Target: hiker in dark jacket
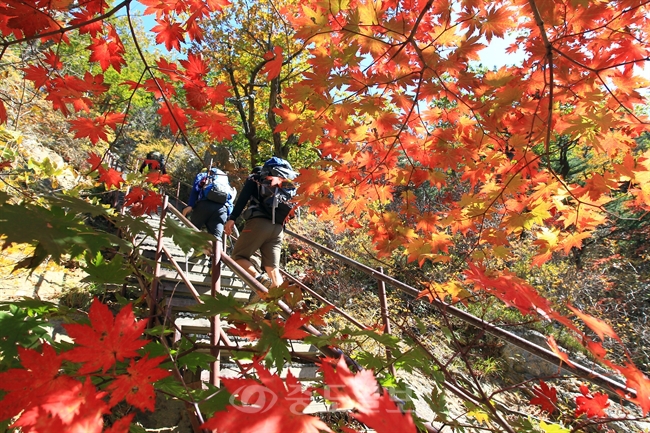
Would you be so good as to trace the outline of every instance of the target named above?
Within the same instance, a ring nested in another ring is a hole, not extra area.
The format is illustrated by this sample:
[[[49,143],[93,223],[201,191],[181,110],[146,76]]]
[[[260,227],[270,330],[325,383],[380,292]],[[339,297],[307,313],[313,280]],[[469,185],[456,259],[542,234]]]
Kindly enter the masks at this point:
[[[166,174],[166,169],[164,161],[164,157],[162,153],[158,151],[152,151],[147,154],[145,160],[141,164],[139,170],[140,174],[144,172],[147,167],[149,172],[156,170],[160,171],[161,174]]]
[[[284,282],[279,270],[281,247],[284,231],[283,223],[274,224],[269,216],[258,208],[259,198],[259,193],[257,177],[262,167],[256,167],[246,181],[235,203],[234,208],[227,221],[224,230],[227,236],[232,233],[236,220],[242,213],[247,208],[243,215],[246,222],[234,246],[232,257],[236,262],[263,285],[268,288],[277,287]],[[261,262],[266,274],[259,273],[250,258],[258,249],[261,254]]]

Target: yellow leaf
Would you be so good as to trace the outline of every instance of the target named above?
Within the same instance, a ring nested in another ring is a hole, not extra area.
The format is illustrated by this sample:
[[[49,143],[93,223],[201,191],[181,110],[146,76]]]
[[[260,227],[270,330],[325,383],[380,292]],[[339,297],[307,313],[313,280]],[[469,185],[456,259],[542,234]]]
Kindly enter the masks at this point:
[[[544,432],[549,433],[570,433],[569,429],[565,428],[558,424],[546,424],[542,419],[539,426]]]
[[[477,409],[470,411],[466,414],[476,419],[479,423],[486,423],[489,421],[489,417],[487,413],[478,409]]]

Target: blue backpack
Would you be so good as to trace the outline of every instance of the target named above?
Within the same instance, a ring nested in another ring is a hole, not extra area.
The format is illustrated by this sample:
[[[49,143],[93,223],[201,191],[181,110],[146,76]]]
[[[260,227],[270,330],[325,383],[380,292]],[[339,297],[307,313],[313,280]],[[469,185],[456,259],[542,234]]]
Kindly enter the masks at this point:
[[[221,204],[226,204],[231,198],[231,187],[230,187],[227,175],[222,171],[216,168],[211,168],[206,176],[201,179],[198,186],[200,193],[199,200],[207,200]]]
[[[259,209],[270,218],[273,223],[284,224],[295,215],[296,208],[295,204],[290,201],[295,197],[297,190],[297,186],[291,181],[297,177],[298,173],[294,171],[289,162],[281,158],[276,157],[272,157],[264,163],[259,174],[255,176],[254,180],[258,183]]]

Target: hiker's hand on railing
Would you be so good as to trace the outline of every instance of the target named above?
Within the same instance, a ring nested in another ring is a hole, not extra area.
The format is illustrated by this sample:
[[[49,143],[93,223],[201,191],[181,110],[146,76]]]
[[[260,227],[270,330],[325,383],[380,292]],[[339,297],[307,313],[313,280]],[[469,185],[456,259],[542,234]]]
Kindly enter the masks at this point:
[[[229,236],[232,234],[233,228],[235,224],[235,221],[233,220],[227,220],[224,227],[224,233]]]
[[[189,206],[186,206],[182,211],[182,215],[186,217],[191,212],[193,208]]]

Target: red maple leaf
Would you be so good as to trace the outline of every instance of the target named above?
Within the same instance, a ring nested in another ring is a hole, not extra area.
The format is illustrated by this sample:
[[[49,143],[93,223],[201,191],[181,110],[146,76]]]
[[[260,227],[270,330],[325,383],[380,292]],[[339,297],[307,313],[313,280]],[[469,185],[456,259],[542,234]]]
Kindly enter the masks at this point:
[[[551,335],[547,337],[547,342],[552,351],[563,361],[568,365],[572,367],[574,367],[574,365],[569,359],[567,354],[561,350],[557,344],[557,343],[552,335]]]
[[[175,134],[180,130],[185,131],[186,129],[187,118],[184,110],[180,106],[170,103],[172,109],[170,109],[168,104],[162,101],[161,106],[157,112],[162,117],[161,122],[163,126],[167,125],[170,129],[173,134]]]
[[[157,66],[159,71],[163,73],[169,77],[173,81],[177,81],[181,79],[179,72],[178,65],[174,63],[170,63],[169,60],[165,59],[161,57],[160,59],[156,61]]]
[[[108,190],[113,186],[119,188],[124,181],[121,173],[111,167],[110,169],[106,170],[100,170],[100,174],[99,181],[105,183]]]
[[[180,24],[170,22],[167,18],[160,20],[156,18],[157,25],[150,30],[157,34],[156,36],[156,43],[160,44],[164,43],[167,50],[170,51],[173,49],[180,51],[180,44],[185,42],[184,35],[185,31]]]
[[[285,321],[278,319],[278,323],[282,326],[284,330],[281,338],[298,340],[303,338],[309,335],[306,331],[300,328],[304,325],[309,322],[309,317],[302,317],[299,312],[295,312]]]
[[[102,31],[103,27],[103,21],[101,20],[96,21],[89,24],[84,24],[89,22],[94,16],[94,12],[87,10],[81,10],[71,13],[75,18],[71,19],[68,24],[72,26],[77,25],[81,25],[79,28],[79,34],[89,34],[92,38],[96,37],[98,33]]]
[[[56,53],[51,50],[49,50],[49,51],[45,53],[45,57],[44,61],[49,65],[55,70],[59,70],[63,68],[63,64],[60,59],[60,58]]]
[[[161,195],[156,192],[148,190],[145,195],[141,202],[142,210],[143,213],[150,215],[153,213],[157,212],[158,207],[162,206],[162,199]]]
[[[6,22],[8,28],[16,30],[26,37],[32,37],[39,33],[44,33],[49,31],[58,29],[57,23],[46,13],[31,5],[27,2],[12,2],[11,5],[14,8],[4,8],[3,13],[9,18]]]
[[[6,124],[8,117],[7,113],[6,108],[3,101],[1,99],[0,101],[0,124]]]
[[[356,408],[360,411],[371,412],[376,406],[376,399],[378,395],[379,386],[371,370],[364,370],[359,372],[355,375],[348,368],[342,356],[338,361],[328,358],[324,360],[321,366],[327,389],[320,389],[316,391],[329,400],[337,403],[338,409],[349,409]],[[336,363],[336,370],[332,365]]]
[[[243,323],[238,323],[231,327],[227,329],[228,334],[239,337],[247,339],[253,341],[261,337],[261,332],[249,329],[247,324],[242,322]]]
[[[185,68],[186,72],[186,76],[191,80],[199,80],[208,73],[209,69],[203,58],[201,54],[188,53],[187,60],[179,60],[180,64]]]
[[[310,392],[302,391],[300,383],[289,372],[286,379],[286,385],[279,376],[271,374],[255,361],[254,365],[261,382],[251,379],[230,379],[224,378],[223,382],[227,390],[245,405],[239,406],[228,405],[225,411],[216,412],[213,417],[203,424],[201,428],[216,430],[220,433],[263,433],[284,432],[317,433],[322,431],[331,432],[328,426],[319,419],[302,413],[311,400]]]
[[[152,165],[152,168],[154,171],[147,173],[147,182],[152,183],[150,184],[157,185],[162,183],[171,184],[171,176],[167,174],[163,174],[159,171]],[[157,163],[159,161],[154,161]],[[147,160],[144,162],[147,163]]]
[[[41,65],[33,65],[33,64],[23,69],[26,79],[34,83],[34,87],[39,88],[45,87],[49,80],[49,70]]]
[[[203,83],[198,84],[194,82],[185,85],[184,88],[186,95],[186,99],[189,105],[196,110],[202,110],[206,106],[208,102],[208,98],[205,92],[206,85]]]
[[[24,411],[12,427],[21,427],[22,432],[31,432],[36,433],[62,431],[71,432],[100,433],[103,428],[103,416],[109,413],[108,405],[103,399],[105,392],[98,392],[88,377],[83,384],[67,376],[62,376],[56,381],[58,386],[46,394],[40,397],[38,405],[33,406]],[[63,429],[55,430],[60,424],[64,425]]]
[[[126,371],[126,374],[120,375],[106,387],[113,392],[112,393],[109,403],[111,407],[123,400],[141,410],[146,410],[153,411],[155,406],[155,392],[153,383],[169,375],[169,371],[158,368],[159,363],[167,359],[163,356],[149,359],[146,355],[144,358],[136,361],[132,359],[129,366]]]
[[[264,59],[269,60],[264,66],[261,71],[261,73],[266,73],[269,81],[275,78],[280,74],[282,66],[283,60],[283,49],[279,46],[275,46],[272,51],[267,52],[264,56]]]
[[[72,130],[76,131],[74,138],[82,138],[87,137],[94,146],[100,140],[107,141],[107,133],[105,129],[105,125],[97,119],[85,118],[80,117],[69,121]]]
[[[540,387],[533,387],[533,391],[536,396],[530,400],[531,404],[539,405],[542,409],[552,414],[556,409],[555,404],[557,401],[557,392],[556,388],[552,388],[547,385],[543,380],[540,380]]]
[[[416,433],[417,431],[410,411],[402,412],[397,406],[391,397],[388,391],[384,390],[382,395],[377,394],[377,404],[375,408],[372,412],[366,412],[352,413],[353,417],[366,425],[371,429],[378,433],[393,433],[397,432],[404,433]]]
[[[114,30],[109,32],[109,36],[104,35],[92,39],[91,44],[86,48],[91,51],[90,60],[92,62],[98,62],[103,71],[105,71],[111,66],[119,73],[121,69],[121,66],[126,64],[123,55],[125,51],[122,42],[117,34]]]
[[[229,124],[229,120],[226,115],[215,110],[209,110],[207,111],[191,111],[191,114],[194,120],[194,125],[198,127],[199,131],[207,133],[213,140],[221,141],[232,138],[237,131]]]
[[[86,161],[91,165],[90,172],[92,172],[96,170],[101,166],[102,162],[102,157],[100,156],[94,152],[90,152]]]
[[[126,306],[114,317],[107,306],[95,298],[91,305],[89,313],[90,325],[78,324],[71,324],[63,325],[70,337],[74,339],[76,347],[64,354],[65,359],[83,364],[79,370],[79,374],[86,374],[100,370],[106,371],[118,361],[138,356],[137,350],[145,345],[147,341],[140,338],[146,326],[147,320],[136,321],[131,304]]]
[[[594,331],[601,341],[604,341],[604,337],[607,336],[616,340],[620,342],[621,340],[611,326],[602,320],[582,312],[570,304],[566,306],[575,314],[593,331]]]
[[[114,422],[112,426],[104,431],[104,433],[128,433],[132,421],[136,413],[132,413],[125,416]]]
[[[231,87],[225,84],[221,83],[213,87],[206,87],[205,92],[209,100],[212,105],[221,105],[225,103],[226,99],[231,96]]]
[[[601,393],[594,393],[593,396],[585,385],[580,385],[580,391],[583,395],[576,398],[577,407],[575,413],[576,417],[584,413],[588,418],[599,417],[605,417],[606,415],[604,411],[609,405],[607,394]]]
[[[36,403],[41,396],[47,393],[42,391],[49,385],[53,384],[61,366],[62,357],[58,355],[50,345],[44,343],[41,353],[33,349],[18,348],[18,354],[23,368],[16,368],[0,373],[0,388],[8,392],[0,402],[0,420],[9,419],[28,407]]]
[[[336,402],[339,409],[348,409],[355,408],[356,412],[351,415],[379,433],[390,433],[398,431],[405,433],[416,433],[416,428],[410,412],[403,413],[390,396],[389,392],[384,389],[382,395],[378,392],[380,388],[371,370],[364,370],[352,375],[343,357],[337,361],[328,358],[323,361],[321,368],[327,388],[316,390],[328,400]],[[336,362],[336,371],[332,366]]]
[[[616,369],[626,377],[626,386],[636,391],[636,398],[628,398],[637,404],[642,408],[643,414],[645,417],[650,411],[650,379],[640,370],[633,364],[629,363],[624,367],[608,363],[611,367]]]

